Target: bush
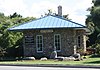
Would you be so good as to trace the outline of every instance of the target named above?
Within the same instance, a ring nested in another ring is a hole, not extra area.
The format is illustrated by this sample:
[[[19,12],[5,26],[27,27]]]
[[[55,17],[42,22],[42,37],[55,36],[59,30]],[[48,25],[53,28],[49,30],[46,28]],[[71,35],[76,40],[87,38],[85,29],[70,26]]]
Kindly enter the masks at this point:
[[[88,55],[95,54],[96,53],[96,49],[94,48],[88,48],[87,47],[86,52]]]
[[[1,46],[0,48],[0,57],[3,57],[4,56],[6,52],[5,49],[4,50]]]
[[[94,48],[95,48],[95,52],[96,54],[100,54],[100,44],[98,43],[95,44],[89,47]]]
[[[7,48],[6,52],[7,50],[6,57],[22,57],[23,55],[23,48],[21,47],[9,47],[11,48]]]

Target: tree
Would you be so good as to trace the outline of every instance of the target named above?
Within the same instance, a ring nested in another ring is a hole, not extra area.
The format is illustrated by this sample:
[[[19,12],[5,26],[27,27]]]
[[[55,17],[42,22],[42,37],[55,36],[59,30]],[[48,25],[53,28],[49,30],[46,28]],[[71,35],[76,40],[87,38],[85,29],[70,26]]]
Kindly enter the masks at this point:
[[[22,17],[19,13],[18,15],[15,11],[15,13],[12,14],[14,15],[10,15],[10,18],[21,17]]]
[[[92,1],[93,5],[92,7],[88,9],[90,11],[90,15],[87,16],[86,23],[87,26],[90,30],[91,31],[91,35],[89,35],[89,39],[91,47],[93,45],[94,46],[95,44],[95,47],[98,47],[99,44],[100,46],[100,0],[94,0]],[[96,45],[97,45],[98,46],[96,46]],[[99,48],[100,48],[100,47],[99,47]]]
[[[45,16],[51,15],[55,16],[59,16],[57,13],[53,13],[52,10],[53,9],[48,9],[48,13],[45,13]],[[65,15],[60,16],[61,17],[62,17],[68,20],[72,20],[70,19],[69,18],[69,14]],[[41,15],[42,17],[44,16],[42,15]]]
[[[22,15],[15,13],[11,16],[9,17],[10,16],[6,16],[2,13],[0,13],[0,47],[3,49],[7,49],[13,47],[14,48],[18,47],[16,48],[21,47],[23,46],[20,44],[23,36],[24,35],[20,32],[14,32],[8,31],[8,28],[12,27],[13,26],[14,26],[27,22],[34,20],[36,18],[30,17],[28,17],[24,18],[20,16]],[[15,50],[10,50],[13,51]],[[7,53],[8,53],[8,52],[7,51]],[[10,52],[10,54],[11,54],[11,53]]]

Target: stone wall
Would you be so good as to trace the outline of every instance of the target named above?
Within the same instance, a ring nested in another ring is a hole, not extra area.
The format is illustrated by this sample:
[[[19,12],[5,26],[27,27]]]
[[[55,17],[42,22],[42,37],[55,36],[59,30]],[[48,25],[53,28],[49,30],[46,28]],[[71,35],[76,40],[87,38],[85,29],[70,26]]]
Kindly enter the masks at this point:
[[[39,57],[37,58],[42,57],[48,57],[49,58],[52,51],[53,51],[54,43],[54,34],[60,34],[61,36],[61,51],[56,53],[58,53],[58,56],[69,56],[75,53],[74,47],[75,45],[77,49],[77,36],[80,35],[82,36],[81,40],[82,39],[81,43],[82,41],[82,45],[81,45],[85,51],[84,47],[86,44],[85,45],[85,41],[84,37],[85,39],[84,35],[85,37],[84,32],[83,30],[79,30],[78,32],[78,30],[70,29],[51,29],[54,31],[52,32],[41,33],[40,30],[29,30],[31,31],[27,30],[22,33],[24,33],[24,37],[27,36],[32,36],[34,40],[34,43],[30,44],[25,44],[25,40],[23,41],[24,51],[24,56],[30,56]],[[36,35],[43,35],[43,52],[37,52],[36,47]]]
[[[76,30],[76,39],[79,35],[81,38],[81,42],[80,40],[81,43],[79,48],[78,43],[78,41],[76,41],[77,47],[78,48],[76,48],[78,52],[82,52],[82,53],[86,51],[86,34],[85,30]]]

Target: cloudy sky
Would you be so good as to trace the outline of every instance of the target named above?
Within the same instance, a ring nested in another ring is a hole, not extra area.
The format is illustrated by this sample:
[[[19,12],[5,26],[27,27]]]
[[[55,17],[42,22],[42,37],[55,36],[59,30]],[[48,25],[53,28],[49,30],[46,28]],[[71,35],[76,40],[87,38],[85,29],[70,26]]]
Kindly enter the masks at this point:
[[[60,5],[62,5],[63,9],[63,14],[69,14],[69,18],[76,22],[81,24],[85,24],[86,15],[90,13],[86,11],[87,9],[87,8],[91,7],[92,3],[91,5],[92,0],[0,0],[0,12],[2,12],[6,15],[9,15],[15,13],[13,12],[18,12],[16,13],[23,15],[21,16],[26,17],[30,16],[31,18],[31,16],[39,18],[37,17],[41,17],[39,16],[43,15],[49,11],[46,10],[51,9],[52,9],[52,11],[57,13],[57,7]]]

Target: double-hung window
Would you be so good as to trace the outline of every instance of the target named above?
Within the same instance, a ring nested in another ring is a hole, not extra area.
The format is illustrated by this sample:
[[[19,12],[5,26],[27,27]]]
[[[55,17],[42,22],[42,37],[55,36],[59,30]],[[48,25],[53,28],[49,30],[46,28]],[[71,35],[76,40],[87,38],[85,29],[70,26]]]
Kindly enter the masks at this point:
[[[57,51],[61,51],[61,38],[60,34],[55,34],[54,37],[54,47],[55,47]]]
[[[43,36],[41,35],[37,35],[36,38],[36,42],[37,52],[43,52]]]

